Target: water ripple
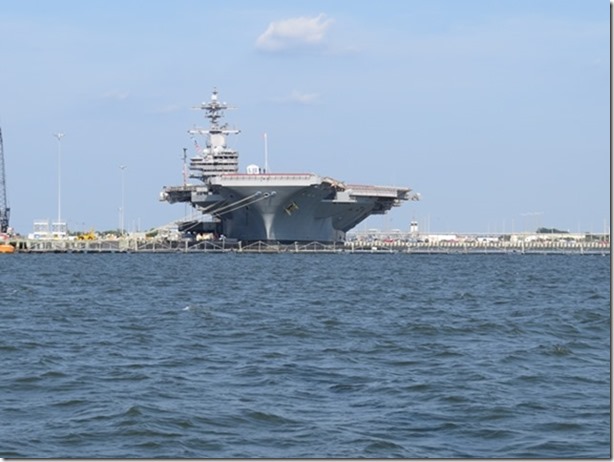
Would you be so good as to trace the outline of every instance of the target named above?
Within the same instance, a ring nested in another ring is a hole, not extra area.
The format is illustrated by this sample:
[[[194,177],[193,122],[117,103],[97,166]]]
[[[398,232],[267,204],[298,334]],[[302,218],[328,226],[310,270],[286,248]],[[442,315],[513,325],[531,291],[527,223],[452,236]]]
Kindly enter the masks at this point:
[[[6,260],[0,288],[0,353],[3,365],[0,412],[0,456],[20,458],[67,457],[132,458],[311,458],[608,458],[610,454],[610,268],[607,259],[589,257],[458,255],[169,255],[15,255]]]

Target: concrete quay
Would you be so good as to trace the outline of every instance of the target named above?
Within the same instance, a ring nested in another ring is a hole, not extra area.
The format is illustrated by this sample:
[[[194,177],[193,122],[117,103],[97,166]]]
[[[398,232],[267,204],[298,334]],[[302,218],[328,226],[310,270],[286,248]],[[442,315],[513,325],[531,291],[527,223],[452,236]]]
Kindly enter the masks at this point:
[[[504,253],[535,254],[610,254],[610,243],[596,242],[492,242],[435,242],[431,243],[425,242],[402,243],[381,241],[369,242],[354,241],[346,244],[352,251],[358,249],[364,251],[370,249],[381,251],[388,249],[413,254],[432,254],[436,253],[455,254],[500,254]]]
[[[331,244],[323,244],[318,242],[285,244],[259,242],[245,243],[227,240],[211,241],[199,241],[156,239],[134,239],[129,237],[109,240],[25,239],[17,239],[8,241],[15,247],[15,253],[33,254],[50,253],[192,253],[196,252],[211,253],[231,252],[250,253],[397,253],[420,254],[587,254],[610,255],[610,243],[604,241],[582,242],[517,242],[501,241],[475,242],[416,242],[371,240],[367,241],[356,240]]]

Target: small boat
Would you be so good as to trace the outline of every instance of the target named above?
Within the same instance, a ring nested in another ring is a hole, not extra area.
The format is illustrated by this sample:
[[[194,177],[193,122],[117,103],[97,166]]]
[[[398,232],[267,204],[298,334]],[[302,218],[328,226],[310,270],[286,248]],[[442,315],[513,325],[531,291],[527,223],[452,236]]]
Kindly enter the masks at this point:
[[[0,254],[3,253],[13,253],[15,252],[15,248],[13,245],[9,244],[0,244]]]

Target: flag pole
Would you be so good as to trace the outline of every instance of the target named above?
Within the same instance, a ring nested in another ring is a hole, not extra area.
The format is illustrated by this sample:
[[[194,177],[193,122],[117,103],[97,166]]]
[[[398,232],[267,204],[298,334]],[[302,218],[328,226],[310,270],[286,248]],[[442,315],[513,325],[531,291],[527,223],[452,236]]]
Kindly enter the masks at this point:
[[[268,161],[268,139],[266,131],[264,134],[264,172],[267,173],[269,172]]]

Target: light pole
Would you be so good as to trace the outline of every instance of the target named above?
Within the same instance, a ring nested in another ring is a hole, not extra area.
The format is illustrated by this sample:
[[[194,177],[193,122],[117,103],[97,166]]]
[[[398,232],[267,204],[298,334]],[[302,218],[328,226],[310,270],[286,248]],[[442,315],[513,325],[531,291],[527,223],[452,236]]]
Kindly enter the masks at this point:
[[[120,219],[120,232],[123,237],[124,233],[124,221],[125,217],[124,213],[124,193],[125,189],[124,184],[124,172],[126,168],[126,166],[122,165],[119,167],[121,171],[121,196]]]
[[[61,232],[61,173],[61,141],[65,133],[59,132],[52,135],[57,138],[58,142],[58,212],[57,227],[58,237]]]

